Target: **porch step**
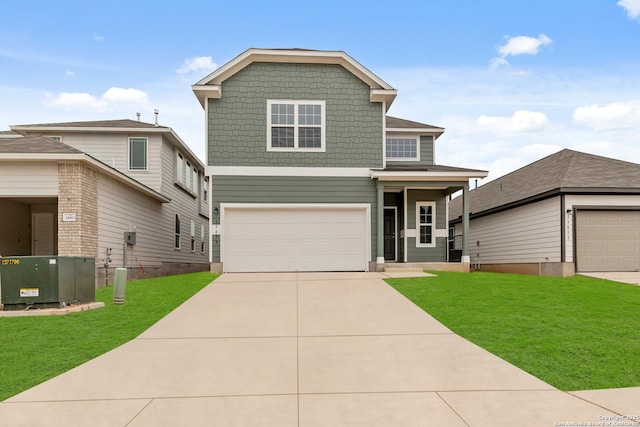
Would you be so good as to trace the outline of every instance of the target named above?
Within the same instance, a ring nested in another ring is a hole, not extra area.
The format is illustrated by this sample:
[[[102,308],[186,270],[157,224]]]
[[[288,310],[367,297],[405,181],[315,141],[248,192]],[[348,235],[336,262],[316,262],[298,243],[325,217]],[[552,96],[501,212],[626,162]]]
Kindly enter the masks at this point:
[[[384,271],[387,272],[391,273],[416,272],[423,272],[423,268],[411,267],[386,267]]]

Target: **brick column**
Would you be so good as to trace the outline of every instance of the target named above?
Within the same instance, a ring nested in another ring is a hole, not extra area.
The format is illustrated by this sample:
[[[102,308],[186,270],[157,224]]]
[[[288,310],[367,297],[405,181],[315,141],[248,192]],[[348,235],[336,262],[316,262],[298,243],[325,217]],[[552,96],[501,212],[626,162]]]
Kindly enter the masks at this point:
[[[58,178],[59,182],[58,195],[58,256],[77,256],[98,258],[98,175],[96,171],[81,163],[59,163],[58,168]],[[75,221],[63,221],[63,214],[75,214]]]

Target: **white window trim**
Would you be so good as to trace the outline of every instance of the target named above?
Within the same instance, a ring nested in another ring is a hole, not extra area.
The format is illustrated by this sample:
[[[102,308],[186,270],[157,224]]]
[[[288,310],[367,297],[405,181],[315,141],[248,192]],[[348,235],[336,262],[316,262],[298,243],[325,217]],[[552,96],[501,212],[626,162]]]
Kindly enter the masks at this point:
[[[180,214],[175,214],[174,219],[174,249],[177,250],[181,250],[181,241],[182,219]],[[176,229],[176,223],[179,223],[179,226],[177,232]],[[178,244],[176,246],[176,236],[177,238],[177,242]]]
[[[56,141],[57,142],[62,142],[62,136],[56,135],[46,135],[47,138],[50,138]]]
[[[201,253],[205,254],[205,245],[206,231],[205,226],[204,224],[200,224],[200,227]]]
[[[384,150],[387,161],[392,162],[413,162],[420,161],[420,135],[403,135],[397,134],[399,135],[386,135],[385,140]],[[391,157],[386,154],[386,147],[388,139],[416,139],[416,157]]]
[[[182,185],[184,185],[184,177],[185,159],[184,155],[180,152],[176,150],[176,182]]]
[[[274,99],[272,100],[267,100],[267,151],[278,152],[326,152],[326,115],[325,100],[280,100]],[[271,119],[271,106],[274,104],[294,104],[294,147],[271,147],[271,130],[272,126]],[[321,132],[321,147],[319,148],[298,147],[298,131],[299,127],[298,120],[298,106],[302,104],[309,105],[320,105],[321,109],[321,122],[320,126]]]
[[[415,235],[416,243],[416,247],[421,248],[435,248],[437,239],[436,232],[436,203],[432,201],[430,202],[422,202],[418,201],[420,202],[416,202],[416,237]],[[425,207],[428,206],[432,206],[432,220],[431,224],[432,230],[432,243],[426,244],[420,242],[420,226],[422,225],[420,222],[420,207]]]
[[[190,222],[190,250],[193,254],[196,250],[196,223],[193,219]]]
[[[127,147],[127,156],[128,170],[132,172],[144,172],[149,170],[149,137],[129,137]],[[141,169],[135,168],[134,170],[131,166],[131,139],[145,139],[145,168]]]

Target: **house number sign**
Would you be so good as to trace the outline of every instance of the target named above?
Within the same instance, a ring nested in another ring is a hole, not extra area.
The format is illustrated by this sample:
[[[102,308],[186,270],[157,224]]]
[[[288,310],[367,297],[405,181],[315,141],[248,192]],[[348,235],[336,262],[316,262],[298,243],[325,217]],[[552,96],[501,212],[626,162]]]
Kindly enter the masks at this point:
[[[76,213],[63,213],[62,216],[62,221],[65,222],[75,222],[76,220]]]

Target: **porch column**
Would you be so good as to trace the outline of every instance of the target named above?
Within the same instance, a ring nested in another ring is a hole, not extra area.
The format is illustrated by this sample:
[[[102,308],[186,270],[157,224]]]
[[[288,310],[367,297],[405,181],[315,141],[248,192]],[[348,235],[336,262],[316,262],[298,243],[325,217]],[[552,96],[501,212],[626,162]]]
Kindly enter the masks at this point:
[[[383,183],[377,182],[377,230],[376,235],[377,239],[376,250],[377,255],[376,262],[377,269],[381,271],[383,266],[385,262],[384,255],[384,188]]]
[[[463,207],[462,220],[463,230],[462,253],[462,262],[470,263],[469,248],[469,185],[467,182],[463,187]]]

